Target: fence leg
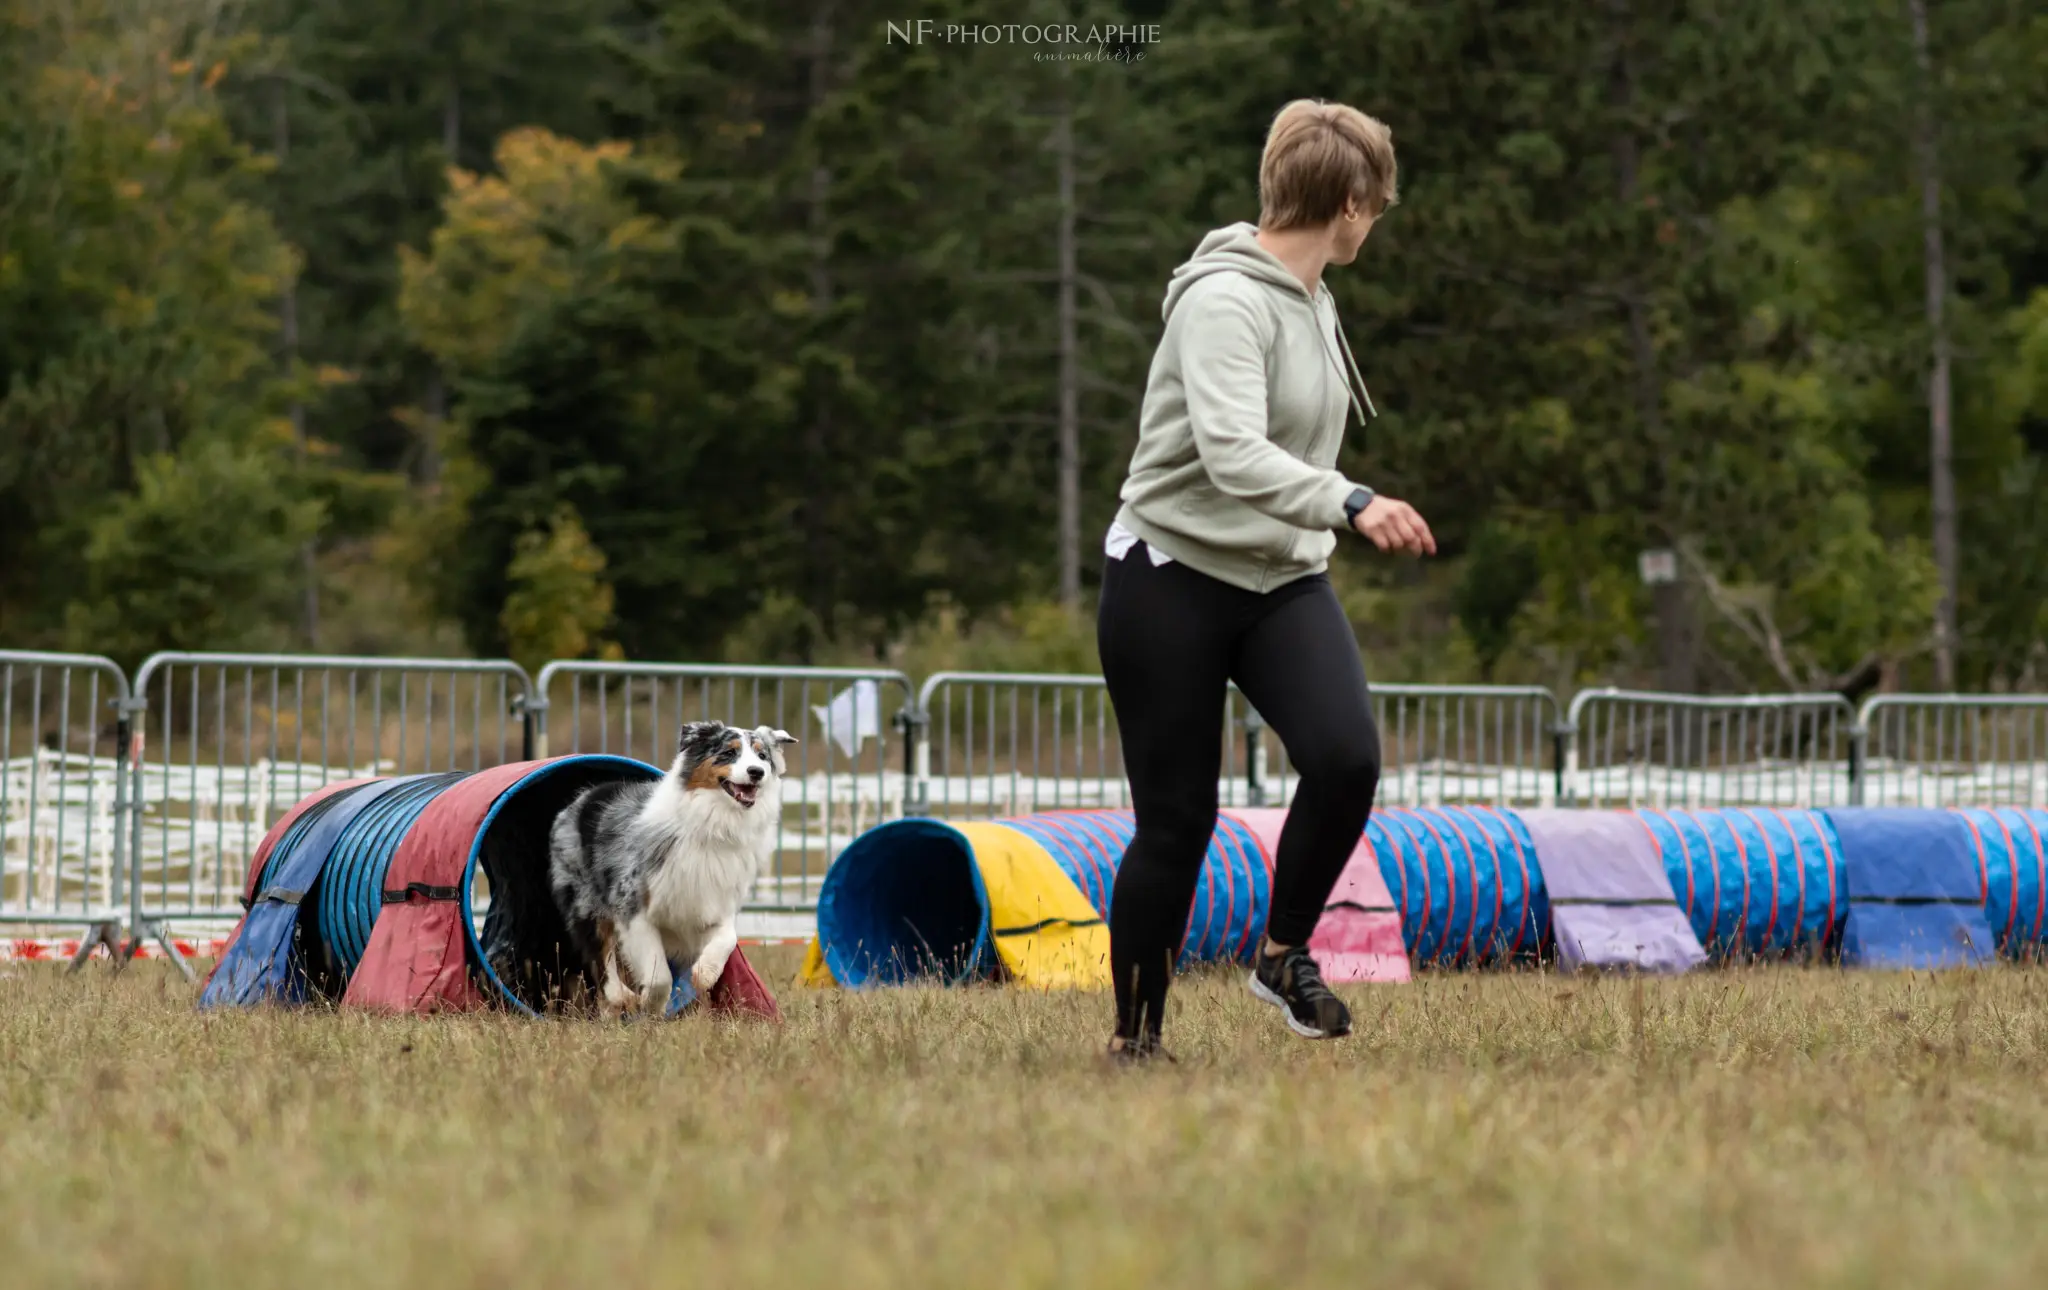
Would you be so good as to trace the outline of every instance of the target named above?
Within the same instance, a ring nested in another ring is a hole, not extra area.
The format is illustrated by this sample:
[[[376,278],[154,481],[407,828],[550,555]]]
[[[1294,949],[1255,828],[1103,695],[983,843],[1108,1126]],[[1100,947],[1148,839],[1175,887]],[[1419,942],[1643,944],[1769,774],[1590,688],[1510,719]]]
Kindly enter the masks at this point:
[[[124,966],[140,953],[145,935],[154,940],[188,984],[196,984],[198,979],[196,974],[178,950],[166,927],[160,923],[149,922],[131,929],[132,934],[123,947],[117,962],[117,966]]]
[[[120,702],[121,715],[117,723],[119,777],[126,785],[125,795],[117,782],[117,814],[125,809],[126,821],[117,820],[117,833],[126,832],[127,838],[122,856],[129,888],[129,909],[124,944],[112,955],[117,972],[133,957],[143,931],[143,885],[141,873],[141,849],[143,830],[144,769],[143,764],[143,732],[147,709],[146,697],[132,694]]]
[[[514,707],[522,719],[522,760],[544,760],[548,758],[547,701],[545,695],[526,695],[515,698]]]
[[[897,722],[904,736],[906,762],[905,767],[906,784],[904,813],[926,814],[928,807],[929,756],[928,727],[927,715],[913,706],[907,706],[898,714]]]
[[[1848,768],[1848,783],[1850,806],[1865,806],[1864,761],[1867,732],[1860,721],[1850,730]]]
[[[118,968],[120,961],[119,923],[111,921],[104,921],[93,924],[68,964],[67,973],[75,973],[80,969],[96,949],[103,945],[107,947],[110,957]]]
[[[1576,806],[1576,728],[1566,721],[1553,730],[1554,787],[1556,804],[1565,807]]]
[[[194,984],[198,981],[196,974],[182,955],[162,924],[152,924],[149,932],[188,984]]]

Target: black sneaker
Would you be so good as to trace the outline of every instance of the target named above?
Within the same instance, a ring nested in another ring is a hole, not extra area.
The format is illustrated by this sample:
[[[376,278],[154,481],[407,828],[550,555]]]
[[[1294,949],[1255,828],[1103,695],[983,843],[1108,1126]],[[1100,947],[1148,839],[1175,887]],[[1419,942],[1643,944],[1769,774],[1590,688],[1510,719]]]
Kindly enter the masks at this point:
[[[1161,1046],[1158,1034],[1147,1034],[1138,1039],[1126,1041],[1120,1045],[1113,1040],[1106,1051],[1106,1057],[1113,1065],[1132,1066],[1146,1064],[1158,1058],[1177,1065],[1177,1059]]]
[[[1307,947],[1295,946],[1278,955],[1258,954],[1254,971],[1249,978],[1249,988],[1255,997],[1285,1009],[1290,1028],[1305,1038],[1337,1038],[1348,1034],[1352,1028],[1348,1008],[1326,985]]]

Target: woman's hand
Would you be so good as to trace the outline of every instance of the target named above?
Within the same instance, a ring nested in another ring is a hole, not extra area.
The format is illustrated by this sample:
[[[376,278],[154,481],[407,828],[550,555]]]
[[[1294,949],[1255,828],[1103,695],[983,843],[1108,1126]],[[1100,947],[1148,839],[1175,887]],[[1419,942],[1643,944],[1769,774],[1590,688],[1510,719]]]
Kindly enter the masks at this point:
[[[1401,551],[1431,555],[1435,554],[1436,548],[1433,536],[1427,524],[1415,509],[1407,503],[1377,494],[1354,520],[1354,530],[1370,540],[1382,551]]]

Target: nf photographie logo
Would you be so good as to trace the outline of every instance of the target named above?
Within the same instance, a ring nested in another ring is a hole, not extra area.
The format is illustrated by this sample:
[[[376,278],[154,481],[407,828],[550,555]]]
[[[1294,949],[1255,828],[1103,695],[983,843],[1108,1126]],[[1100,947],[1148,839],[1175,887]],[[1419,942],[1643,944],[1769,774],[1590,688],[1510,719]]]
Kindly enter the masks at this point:
[[[1032,47],[1035,59],[1138,62],[1145,57],[1143,46],[1159,42],[1160,24],[1113,24],[943,23],[925,18],[886,22],[886,44],[924,45],[933,44],[986,46],[997,45]]]

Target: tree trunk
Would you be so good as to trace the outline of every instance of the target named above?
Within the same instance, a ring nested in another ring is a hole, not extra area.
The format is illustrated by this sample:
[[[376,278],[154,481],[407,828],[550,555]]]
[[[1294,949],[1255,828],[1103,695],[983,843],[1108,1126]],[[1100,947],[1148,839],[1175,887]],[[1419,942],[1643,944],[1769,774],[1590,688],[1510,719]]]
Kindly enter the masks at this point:
[[[1934,554],[1941,586],[1935,625],[1935,653],[1938,684],[1951,691],[1957,681],[1957,637],[1958,541],[1952,441],[1951,346],[1945,318],[1946,274],[1941,218],[1941,185],[1937,131],[1933,101],[1935,88],[1924,0],[1908,0],[1917,70],[1915,148],[1919,169],[1925,290],[1925,316],[1930,336],[1929,415]]]
[[[424,400],[428,423],[421,444],[417,475],[420,483],[433,484],[438,478],[441,464],[440,443],[448,410],[448,398],[444,376],[437,366],[428,377]],[[450,167],[460,166],[461,115],[460,92],[456,77],[452,72],[445,93],[442,129],[445,164]]]
[[[832,573],[839,563],[832,546],[833,475],[836,410],[832,378],[823,371],[812,372],[811,417],[806,433],[806,513],[802,519],[807,600],[824,636],[833,635],[838,582]],[[806,192],[810,306],[815,325],[822,328],[836,298],[831,256],[830,200],[833,176],[821,159],[811,166]],[[831,90],[830,63],[836,0],[823,0],[813,11],[809,42],[808,113],[820,113]],[[801,645],[804,662],[809,662],[814,644],[807,631]]]
[[[1059,594],[1062,605],[1074,612],[1081,608],[1080,475],[1079,392],[1080,378],[1077,327],[1078,258],[1076,240],[1075,152],[1070,64],[1060,63],[1058,102],[1054,138],[1059,198],[1057,241],[1058,271],[1057,319],[1059,355],[1058,400],[1058,523]]]
[[[299,554],[302,583],[302,632],[308,649],[318,649],[320,610],[316,543],[309,540],[301,546]],[[280,337],[285,368],[294,380],[299,346],[295,281],[286,285],[280,303]],[[273,118],[275,151],[280,168],[285,164],[290,148],[288,108],[284,82],[274,83]],[[304,404],[295,396],[288,407],[288,417],[292,428],[297,462],[303,468],[308,456],[308,438]]]
[[[1674,512],[1661,411],[1661,383],[1647,297],[1641,285],[1631,284],[1625,289],[1625,320],[1634,370],[1634,396],[1640,428],[1650,448],[1648,490],[1657,516],[1668,519]],[[1612,146],[1619,203],[1627,212],[1640,202],[1640,145],[1629,115],[1635,104],[1636,72],[1631,54],[1630,11],[1628,0],[1613,0],[1608,9],[1615,22],[1615,55],[1611,71],[1610,100],[1620,118]],[[1697,685],[1697,636],[1693,606],[1682,564],[1678,580],[1653,588],[1659,658],[1660,688],[1673,693],[1690,693]],[[1674,543],[1683,535],[1670,534]]]

